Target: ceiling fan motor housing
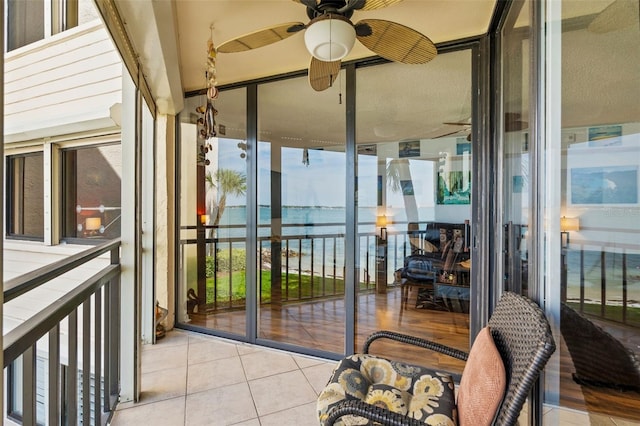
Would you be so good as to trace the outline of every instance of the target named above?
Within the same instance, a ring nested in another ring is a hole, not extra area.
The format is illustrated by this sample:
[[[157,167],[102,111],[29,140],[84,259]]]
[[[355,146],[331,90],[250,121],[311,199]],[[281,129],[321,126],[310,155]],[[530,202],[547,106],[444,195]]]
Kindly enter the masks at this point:
[[[346,56],[352,49],[356,38],[356,32],[354,27],[350,20],[340,15],[326,14],[318,17],[311,21],[305,32],[304,36],[306,46],[311,55],[317,59],[326,62],[331,62],[340,60]]]
[[[307,6],[307,16],[312,20],[327,13],[338,14],[350,19],[354,12],[354,9],[358,9],[362,7],[364,3],[364,0],[351,0],[347,1],[343,0],[322,0],[319,4],[312,6]],[[302,3],[307,4],[304,0]]]

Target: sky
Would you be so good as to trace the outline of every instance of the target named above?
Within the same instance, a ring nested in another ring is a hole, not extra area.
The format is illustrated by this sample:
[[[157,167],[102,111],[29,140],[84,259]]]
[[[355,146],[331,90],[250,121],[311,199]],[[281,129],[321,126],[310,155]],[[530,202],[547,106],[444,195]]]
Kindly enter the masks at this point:
[[[282,204],[290,206],[344,206],[346,198],[346,164],[344,152],[310,149],[308,153],[309,165],[302,164],[303,150],[298,148],[282,148]],[[432,207],[435,203],[434,162],[422,160],[410,160],[410,168],[416,200],[419,207]],[[358,202],[361,207],[375,207],[377,203],[377,193],[378,157],[370,155],[359,155],[359,187]],[[237,147],[238,140],[220,139],[219,146],[219,167],[238,170],[246,174],[247,160],[240,157],[242,150]],[[259,173],[258,184],[259,204],[269,204],[270,184],[270,143],[259,143]],[[387,207],[403,207],[404,203],[402,194],[387,190]],[[246,201],[244,197],[230,197],[227,201],[227,205],[245,205]]]

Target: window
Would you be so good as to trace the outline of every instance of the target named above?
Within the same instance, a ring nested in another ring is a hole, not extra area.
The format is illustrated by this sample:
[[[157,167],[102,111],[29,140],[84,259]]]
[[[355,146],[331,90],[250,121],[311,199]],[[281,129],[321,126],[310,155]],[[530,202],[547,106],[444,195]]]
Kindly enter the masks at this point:
[[[43,153],[33,153],[19,156],[9,156],[7,162],[7,192],[8,196],[7,217],[7,235],[32,239],[44,239],[44,201],[43,178]]]
[[[47,37],[64,31],[98,18],[98,14],[92,0],[52,0],[48,1],[42,0],[8,0],[6,8],[6,51],[11,51],[43,39]]]
[[[44,38],[44,0],[23,1],[21,0],[8,0],[7,5],[7,52]]]
[[[122,172],[121,153],[121,146],[119,144],[96,146],[65,150],[62,154],[62,238],[103,239],[112,239],[120,236],[121,194],[121,176]]]

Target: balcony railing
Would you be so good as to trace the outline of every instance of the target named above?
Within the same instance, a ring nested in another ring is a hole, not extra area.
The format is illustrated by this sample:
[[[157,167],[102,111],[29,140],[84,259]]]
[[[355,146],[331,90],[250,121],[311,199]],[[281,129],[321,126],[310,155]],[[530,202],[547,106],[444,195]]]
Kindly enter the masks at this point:
[[[49,425],[64,424],[105,425],[110,416],[119,394],[120,304],[120,240],[116,239],[38,269],[5,282],[4,298],[6,303],[108,252],[111,256],[109,265],[84,281],[68,293],[4,335],[4,367],[6,372],[7,416],[26,425],[45,424]]]
[[[258,237],[258,261],[260,270],[257,278],[259,286],[259,300],[261,304],[274,303],[290,303],[344,296],[344,234],[326,233],[319,231],[312,235],[284,235],[275,244],[269,236]],[[207,289],[206,302],[208,312],[245,307],[245,275],[244,254],[246,249],[244,237],[227,238],[206,238],[200,242],[207,245]],[[393,271],[402,267],[405,257],[412,252],[410,237],[415,237],[418,232],[404,233],[388,232],[385,244],[385,264],[382,272],[377,274],[379,242],[376,233],[362,233],[358,235],[359,242],[358,277],[360,291],[374,290],[378,280],[385,279],[385,286],[393,282]],[[198,238],[180,240],[180,256],[183,269],[196,266],[187,259],[196,257]],[[301,227],[296,224],[283,226],[284,231],[288,227]],[[280,258],[274,255],[274,250],[282,252]],[[227,230],[232,227],[220,226],[216,229]],[[182,230],[194,230],[196,227],[186,227]],[[188,283],[182,283],[186,289]],[[314,228],[322,227],[315,224]]]
[[[579,312],[597,318],[617,322],[636,327],[640,327],[640,292],[638,286],[640,282],[640,255],[637,245],[618,246],[614,247],[585,244],[573,245],[564,251],[562,262],[562,278],[563,300]]]

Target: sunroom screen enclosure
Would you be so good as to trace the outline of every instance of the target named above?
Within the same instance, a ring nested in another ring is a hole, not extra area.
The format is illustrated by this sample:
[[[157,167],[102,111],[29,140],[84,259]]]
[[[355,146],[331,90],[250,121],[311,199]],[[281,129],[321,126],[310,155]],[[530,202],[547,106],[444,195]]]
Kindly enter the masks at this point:
[[[361,344],[368,333],[379,328],[408,329],[435,335],[463,349],[468,348],[471,275],[469,242],[472,182],[471,91],[471,49],[445,53],[427,65],[413,66],[383,63],[366,67],[350,66],[340,72],[334,87],[320,93],[310,89],[306,76],[294,76],[243,88],[222,91],[215,105],[224,134],[210,140],[209,165],[198,164],[199,143],[194,108],[205,101],[201,94],[189,98],[181,119],[181,271],[179,320],[184,324],[243,339],[335,357]],[[402,274],[411,255],[422,255],[435,279],[415,282]],[[256,108],[257,146],[246,140],[247,109]],[[244,182],[242,188],[228,189],[218,180],[221,173],[231,173]],[[249,247],[246,226],[257,227],[256,247]],[[257,265],[247,265],[247,250],[256,250]],[[252,173],[256,173],[256,199],[250,200]],[[248,209],[256,209],[257,224],[247,223]],[[256,90],[256,104],[246,103],[246,92]],[[348,194],[349,183],[357,182],[355,194]],[[257,306],[246,304],[252,290]],[[350,244],[346,236],[353,231],[355,244]],[[250,288],[251,275],[255,271],[255,288]],[[255,169],[251,169],[251,156],[256,156]],[[355,114],[346,107],[355,104]],[[446,366],[461,371],[461,365]]]

